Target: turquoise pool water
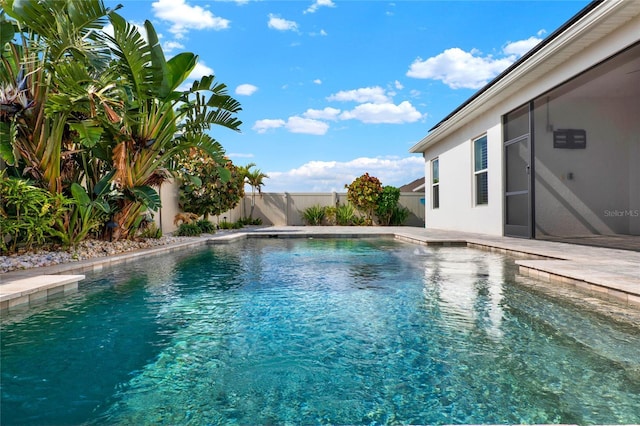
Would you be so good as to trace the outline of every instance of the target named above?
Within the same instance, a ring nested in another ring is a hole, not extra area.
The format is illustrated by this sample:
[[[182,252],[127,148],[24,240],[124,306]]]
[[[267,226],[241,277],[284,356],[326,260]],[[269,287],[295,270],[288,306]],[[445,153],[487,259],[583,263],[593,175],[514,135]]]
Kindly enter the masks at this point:
[[[567,423],[590,424],[640,423],[640,329],[614,322],[569,304],[539,294],[516,282],[512,258],[465,248],[429,248],[388,240],[262,239],[139,261],[89,276],[79,293],[24,312],[13,312],[2,318],[1,351],[1,424],[178,425],[252,424],[354,424]]]

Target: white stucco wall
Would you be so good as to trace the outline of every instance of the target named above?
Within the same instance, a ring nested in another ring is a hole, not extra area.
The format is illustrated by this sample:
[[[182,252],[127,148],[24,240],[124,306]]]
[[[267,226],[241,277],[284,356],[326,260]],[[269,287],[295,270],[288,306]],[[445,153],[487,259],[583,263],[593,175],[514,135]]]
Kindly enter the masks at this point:
[[[495,112],[483,115],[481,120],[459,130],[444,142],[426,151],[425,155],[427,183],[426,227],[436,229],[454,229],[464,231],[498,235],[502,235],[503,197],[502,168],[502,141],[500,115]],[[488,204],[475,206],[474,195],[473,140],[487,133],[488,197]],[[431,191],[431,159],[439,158],[440,205],[439,209],[433,209]]]

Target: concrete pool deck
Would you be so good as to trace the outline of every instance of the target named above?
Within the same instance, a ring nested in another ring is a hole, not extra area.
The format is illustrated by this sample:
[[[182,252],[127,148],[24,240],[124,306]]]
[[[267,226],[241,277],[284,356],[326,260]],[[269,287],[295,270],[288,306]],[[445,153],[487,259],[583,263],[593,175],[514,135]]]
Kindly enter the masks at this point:
[[[75,291],[78,282],[85,278],[81,272],[94,271],[120,263],[134,261],[142,257],[155,256],[178,250],[183,250],[210,244],[225,244],[247,238],[334,238],[391,237],[416,244],[442,246],[465,246],[513,255],[519,258],[516,262],[522,275],[561,285],[572,286],[619,300],[640,308],[640,252],[538,240],[533,240],[411,227],[398,227],[273,226],[269,227],[243,229],[235,232],[222,232],[212,235],[194,238],[189,241],[103,257],[45,267],[34,268],[0,274],[0,310],[10,309],[14,307],[42,300],[52,295],[58,297],[66,291]]]

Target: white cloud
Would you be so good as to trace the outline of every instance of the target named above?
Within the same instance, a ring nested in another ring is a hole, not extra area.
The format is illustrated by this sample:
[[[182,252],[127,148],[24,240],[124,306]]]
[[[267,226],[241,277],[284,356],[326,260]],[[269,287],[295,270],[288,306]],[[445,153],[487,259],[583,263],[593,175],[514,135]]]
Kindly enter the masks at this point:
[[[458,48],[451,48],[433,57],[424,60],[417,58],[411,65],[406,75],[415,78],[439,80],[453,89],[463,88],[478,89],[482,87],[508,67],[520,57],[542,41],[541,36],[547,31],[539,30],[538,37],[532,36],[527,39],[508,43],[503,47],[502,52],[505,56],[501,58],[495,58],[490,55],[482,56],[479,51],[473,49],[468,52]]]
[[[381,104],[367,103],[356,106],[353,110],[343,112],[340,116],[341,120],[355,119],[367,123],[377,123],[396,124],[416,122],[422,118],[422,114],[418,111],[408,101],[404,101],[398,105],[390,103]]]
[[[326,36],[329,34],[323,29],[318,32],[311,32],[310,31],[309,36],[315,37],[316,36]]]
[[[163,52],[167,53],[172,51],[176,49],[184,49],[185,46],[179,42],[175,41],[169,41],[162,43]]]
[[[332,0],[315,0],[315,2],[307,9],[302,13],[314,13],[321,7],[335,7],[335,5]]]
[[[463,88],[478,89],[484,86],[490,80],[510,65],[516,59],[513,57],[498,59],[489,56],[481,57],[477,51],[466,52],[458,48],[451,48],[438,55],[425,60],[418,58],[411,65],[406,75],[415,78],[439,80],[453,89]]]
[[[152,5],[155,16],[173,24],[170,30],[177,38],[183,37],[186,32],[190,30],[199,30],[208,29],[221,30],[229,28],[230,21],[226,19],[218,17],[209,11],[199,6],[192,6],[186,3],[185,0],[156,0]]]
[[[252,129],[258,133],[262,134],[272,129],[276,129],[284,126],[287,123],[281,119],[262,119],[264,120],[259,120],[254,123]]]
[[[329,128],[328,124],[321,121],[310,118],[306,118],[295,116],[291,116],[288,120],[285,126],[290,132],[294,133],[298,133],[316,135],[325,135]]]
[[[265,119],[256,121],[252,129],[258,133],[263,134],[271,130],[284,127],[287,130],[292,133],[316,135],[325,135],[329,128],[328,124],[310,117],[291,116],[287,121],[280,119]]]
[[[269,192],[346,192],[345,186],[361,175],[367,173],[380,179],[383,185],[389,185],[398,187],[410,182],[417,178],[424,176],[424,159],[418,155],[403,158],[395,157],[363,157],[344,162],[334,161],[310,161],[297,168],[285,172],[271,171],[266,172],[270,177],[264,189]]]
[[[503,52],[508,55],[522,56],[538,44],[542,39],[537,37],[533,37],[527,38],[529,39],[514,42],[510,42],[503,48]]]
[[[274,29],[281,31],[297,31],[298,27],[296,22],[287,20],[279,17],[273,14],[269,14],[268,17],[269,17],[268,26],[269,28]]]
[[[401,82],[400,83],[397,79],[394,83],[395,88],[398,90],[402,90],[404,87]]]
[[[312,82],[315,84],[320,85],[322,84],[322,80],[320,79],[316,79]]]
[[[254,92],[255,93],[258,89],[259,88],[251,84],[241,84],[235,89],[235,93],[239,95],[251,96]]]
[[[378,103],[386,103],[390,101],[389,97],[386,95],[385,90],[381,87],[378,86],[374,87],[369,87],[346,91],[341,91],[335,94],[330,95],[326,100],[333,101],[351,101],[359,103],[369,102]]]
[[[308,109],[303,115],[304,117],[313,119],[326,120],[337,120],[338,116],[341,111],[338,109],[327,107],[322,110]]]
[[[213,69],[207,66],[206,66],[204,62],[198,62],[192,71],[189,75],[188,79],[199,79],[205,76],[212,75],[216,74],[215,73]]]

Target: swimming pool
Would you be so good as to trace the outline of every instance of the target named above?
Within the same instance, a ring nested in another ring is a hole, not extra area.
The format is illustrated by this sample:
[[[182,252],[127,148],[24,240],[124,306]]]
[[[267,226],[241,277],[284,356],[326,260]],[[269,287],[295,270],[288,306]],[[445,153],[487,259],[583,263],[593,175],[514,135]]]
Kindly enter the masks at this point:
[[[2,318],[1,361],[1,424],[317,424],[570,423],[589,424],[640,423],[640,330],[535,292],[516,282],[516,266],[507,256],[458,247],[429,248],[385,239],[252,239],[237,244],[210,247],[119,266],[88,276],[77,294],[22,312],[13,312]]]

